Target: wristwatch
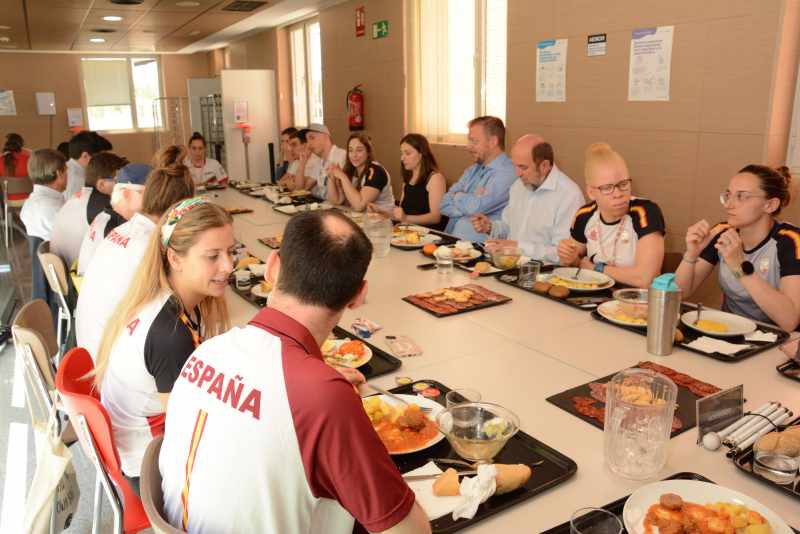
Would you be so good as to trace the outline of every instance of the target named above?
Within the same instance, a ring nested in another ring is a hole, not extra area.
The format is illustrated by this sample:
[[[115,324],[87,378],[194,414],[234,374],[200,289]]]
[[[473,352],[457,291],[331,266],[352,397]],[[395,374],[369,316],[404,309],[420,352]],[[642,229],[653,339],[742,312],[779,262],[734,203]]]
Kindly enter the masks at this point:
[[[750,275],[754,273],[754,267],[750,261],[744,261],[741,265],[739,269],[735,271],[733,271],[733,275],[737,278],[741,278],[741,277],[746,275]]]
[[[593,270],[597,272],[603,273],[605,265],[607,265],[604,263],[600,263],[596,264]]]

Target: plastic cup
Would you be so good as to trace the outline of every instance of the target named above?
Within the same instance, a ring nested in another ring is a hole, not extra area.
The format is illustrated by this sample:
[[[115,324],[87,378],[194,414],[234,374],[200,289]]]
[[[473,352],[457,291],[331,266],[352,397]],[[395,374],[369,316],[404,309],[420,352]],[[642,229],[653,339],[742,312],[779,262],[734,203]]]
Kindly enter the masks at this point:
[[[236,288],[242,291],[250,289],[251,285],[250,272],[242,270],[234,273],[235,274]]]
[[[458,389],[456,390],[452,390],[446,394],[446,403],[447,407],[460,404],[479,402],[482,400],[482,396],[478,391],[470,389]]]
[[[542,263],[538,261],[532,260],[519,266],[519,285],[528,288],[532,288],[535,284],[540,273]]]
[[[619,518],[614,514],[603,509],[591,508],[583,508],[574,512],[570,520],[570,530],[571,534],[621,534],[623,530],[623,525]]]

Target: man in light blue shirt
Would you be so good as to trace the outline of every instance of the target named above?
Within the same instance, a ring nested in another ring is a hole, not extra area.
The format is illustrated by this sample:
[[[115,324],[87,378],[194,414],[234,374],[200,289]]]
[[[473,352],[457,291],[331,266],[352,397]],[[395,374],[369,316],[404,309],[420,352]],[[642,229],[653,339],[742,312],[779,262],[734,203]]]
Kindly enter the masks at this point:
[[[476,164],[467,169],[457,183],[452,186],[439,205],[441,214],[450,218],[445,231],[462,239],[483,243],[487,236],[474,230],[470,217],[484,213],[490,220],[499,220],[509,199],[509,190],[516,179],[512,162],[504,152],[505,128],[501,119],[491,116],[477,117],[469,122],[468,148]]]
[[[569,238],[571,224],[575,214],[584,202],[583,194],[578,186],[555,166],[552,146],[541,136],[530,134],[521,138],[512,149],[512,158],[519,180],[511,187],[509,203],[503,211],[501,220],[495,221],[482,214],[471,217],[476,232],[488,233],[491,238],[486,241],[487,248],[512,247],[522,248],[527,257],[559,264],[558,245],[561,240]]]

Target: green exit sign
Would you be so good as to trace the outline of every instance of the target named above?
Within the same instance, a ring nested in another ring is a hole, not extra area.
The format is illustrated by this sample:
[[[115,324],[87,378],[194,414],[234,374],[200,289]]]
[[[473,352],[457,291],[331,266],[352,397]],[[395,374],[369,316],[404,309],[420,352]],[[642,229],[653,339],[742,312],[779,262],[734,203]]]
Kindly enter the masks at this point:
[[[376,23],[373,23],[372,28],[372,35],[373,39],[383,38],[388,36],[388,20],[387,20]]]

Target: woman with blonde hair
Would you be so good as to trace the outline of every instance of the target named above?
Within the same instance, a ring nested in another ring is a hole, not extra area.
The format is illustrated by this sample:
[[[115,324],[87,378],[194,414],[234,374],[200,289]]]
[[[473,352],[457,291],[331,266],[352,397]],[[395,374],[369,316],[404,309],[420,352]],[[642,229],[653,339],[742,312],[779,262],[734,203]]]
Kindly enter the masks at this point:
[[[691,296],[707,278],[717,264],[721,263],[718,276],[725,298],[722,309],[727,312],[778,326],[785,331],[796,330],[800,322],[800,229],[792,224],[778,220],[781,211],[788,206],[795,193],[796,185],[787,166],[776,168],[760,165],[747,165],[731,179],[727,190],[719,195],[727,214],[727,221],[719,223],[712,228],[707,220],[702,220],[688,229],[686,239],[687,249],[676,272],[676,283],[681,287],[683,299]]]
[[[328,201],[335,205],[339,204],[351,206],[355,211],[365,211],[371,203],[384,210],[393,210],[395,206],[391,182],[388,172],[377,162],[374,149],[370,138],[365,132],[355,132],[348,138],[348,157],[343,170],[335,163],[326,169],[329,180],[327,185]]]
[[[159,223],[159,229],[151,238],[141,264],[127,292],[107,324],[101,341],[93,374],[96,387],[100,390],[103,404],[109,414],[124,473],[130,480],[138,478],[145,449],[154,436],[162,434],[170,392],[190,356],[201,342],[229,330],[230,323],[224,295],[228,277],[233,270],[234,236],[231,215],[223,208],[202,196],[177,203]],[[138,494],[138,480],[131,480],[132,489]]]
[[[585,175],[587,183],[587,195],[594,201],[578,210],[571,226],[571,238],[559,242],[558,253],[563,265],[589,269],[604,273],[617,281],[631,286],[645,288],[659,275],[664,255],[665,222],[659,206],[651,201],[630,196],[632,181],[623,158],[604,143],[595,143],[588,148],[586,154]]]

